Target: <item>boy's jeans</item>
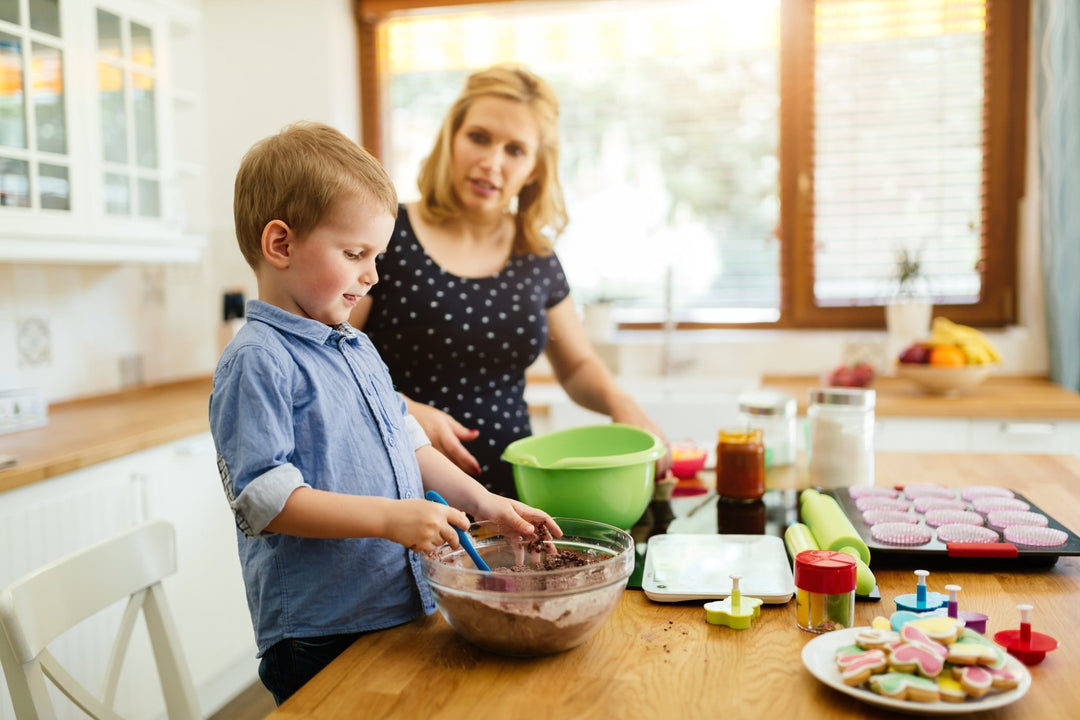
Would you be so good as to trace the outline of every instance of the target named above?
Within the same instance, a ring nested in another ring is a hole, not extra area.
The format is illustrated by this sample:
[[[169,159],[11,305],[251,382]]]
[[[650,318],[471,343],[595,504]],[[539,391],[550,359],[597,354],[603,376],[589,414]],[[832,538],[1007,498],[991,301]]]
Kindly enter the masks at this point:
[[[259,675],[262,682],[272,694],[277,705],[281,705],[284,701],[346,649],[359,637],[360,632],[328,636],[309,638],[288,638],[277,643],[267,650],[260,662]]]

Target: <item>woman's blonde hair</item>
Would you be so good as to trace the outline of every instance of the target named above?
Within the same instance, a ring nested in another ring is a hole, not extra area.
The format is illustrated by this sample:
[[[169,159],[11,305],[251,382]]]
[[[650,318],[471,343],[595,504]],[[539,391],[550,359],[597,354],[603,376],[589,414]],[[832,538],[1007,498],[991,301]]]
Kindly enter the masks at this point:
[[[333,127],[316,122],[297,122],[254,144],[243,157],[234,184],[234,223],[238,243],[245,260],[255,270],[262,258],[261,238],[265,226],[274,219],[282,221],[301,238],[316,228],[341,198],[357,194],[371,202],[374,211],[385,211],[396,217],[398,200],[392,181],[383,167],[371,154]]]
[[[524,186],[518,196],[515,223],[514,253],[551,254],[554,239],[564,230],[568,220],[557,170],[559,150],[558,123],[558,99],[549,85],[541,78],[520,65],[500,64],[471,74],[467,79],[462,91],[445,116],[432,151],[421,164],[418,180],[420,195],[420,214],[426,221],[437,223],[452,219],[460,213],[462,206],[452,186],[451,170],[453,137],[460,128],[469,109],[478,98],[494,96],[520,102],[529,108],[537,122],[540,136],[533,181]]]

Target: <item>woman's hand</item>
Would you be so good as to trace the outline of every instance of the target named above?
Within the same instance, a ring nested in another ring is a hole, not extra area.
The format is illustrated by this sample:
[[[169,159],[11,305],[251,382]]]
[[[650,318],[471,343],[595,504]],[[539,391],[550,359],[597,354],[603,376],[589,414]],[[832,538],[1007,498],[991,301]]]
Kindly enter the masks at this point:
[[[476,439],[479,435],[479,430],[466,428],[446,412],[425,404],[406,399],[408,410],[424,430],[433,447],[439,451],[465,472],[475,477],[479,475],[481,470],[478,462],[462,443]]]

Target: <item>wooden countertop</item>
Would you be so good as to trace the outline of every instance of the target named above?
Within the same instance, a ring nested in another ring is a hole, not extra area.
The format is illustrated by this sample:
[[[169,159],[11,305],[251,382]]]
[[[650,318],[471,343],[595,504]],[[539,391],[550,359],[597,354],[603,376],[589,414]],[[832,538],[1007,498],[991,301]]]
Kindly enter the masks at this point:
[[[508,658],[485,653],[461,639],[438,614],[364,636],[271,715],[272,720],[326,719],[354,717],[385,718],[617,718],[624,720],[667,718],[820,718],[909,717],[874,708],[819,683],[802,665],[799,652],[815,636],[797,628],[795,603],[765,607],[749,629],[742,631],[706,624],[700,602],[672,604],[651,602],[641,591],[627,590],[609,620],[583,645],[561,654],[531,659]],[[1019,626],[1018,602],[1034,603],[1033,629],[1057,637],[1061,647],[1030,669],[1034,682],[1025,696],[1006,707],[978,714],[980,718],[1071,718],[1080,716],[1080,634],[1074,605],[1080,594],[1080,557],[1065,557],[1049,569],[994,572],[965,570],[960,566],[933,570],[928,581],[935,591],[952,582],[962,586],[961,606],[988,614],[987,634]],[[991,484],[1012,488],[1053,513],[1066,527],[1080,531],[1080,460],[1072,456],[920,454],[878,453],[878,482],[898,485],[913,479],[950,485]],[[892,613],[894,596],[913,591],[913,567],[875,570],[883,601],[856,603],[856,624],[867,625],[875,615]]]
[[[0,436],[0,454],[16,455],[18,465],[0,472],[0,493],[86,466],[208,430],[208,400],[212,384],[209,376],[178,382],[130,390],[104,396],[55,404],[49,408],[49,425]],[[953,417],[1061,420],[1080,419],[1080,395],[1041,378],[997,376],[957,397],[943,398],[923,394],[913,384],[898,378],[879,378],[874,385],[877,391],[876,414],[881,417]],[[805,412],[808,389],[818,386],[817,378],[768,376],[763,379],[763,386],[784,391],[798,400],[801,414]]]
[[[212,383],[209,376],[190,380],[130,390],[107,395],[55,404],[49,407],[49,425],[0,436],[0,453],[17,456],[17,466],[0,471],[0,492],[9,490],[151,447],[209,431],[208,404]]]

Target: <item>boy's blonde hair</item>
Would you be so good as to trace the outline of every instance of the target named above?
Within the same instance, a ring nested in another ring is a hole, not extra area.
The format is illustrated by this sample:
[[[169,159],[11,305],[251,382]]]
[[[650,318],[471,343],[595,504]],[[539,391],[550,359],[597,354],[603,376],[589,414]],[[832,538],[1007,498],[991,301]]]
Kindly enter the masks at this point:
[[[534,180],[521,189],[518,198],[514,252],[548,254],[552,251],[552,242],[566,227],[567,217],[563,195],[557,172],[559,148],[558,123],[558,97],[545,81],[522,66],[510,64],[500,64],[473,73],[467,78],[464,88],[444,119],[432,151],[421,165],[418,181],[421,198],[419,207],[421,216],[428,222],[444,222],[458,216],[462,207],[451,183],[452,141],[473,102],[478,98],[494,96],[520,102],[530,109],[539,127],[539,139]]]
[[[398,201],[395,189],[389,176],[381,165],[371,154],[333,127],[316,122],[297,122],[254,144],[243,157],[234,183],[234,223],[239,247],[249,265],[256,270],[262,257],[261,239],[264,228],[271,220],[281,220],[302,239],[318,226],[339,199],[356,193],[372,202],[376,210],[385,210],[396,217]]]

